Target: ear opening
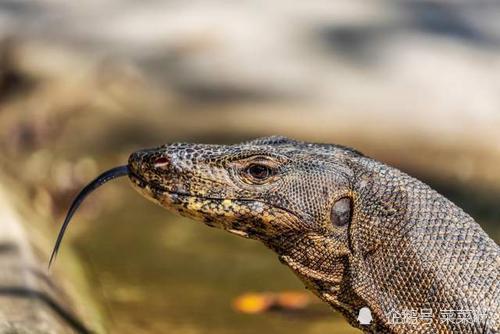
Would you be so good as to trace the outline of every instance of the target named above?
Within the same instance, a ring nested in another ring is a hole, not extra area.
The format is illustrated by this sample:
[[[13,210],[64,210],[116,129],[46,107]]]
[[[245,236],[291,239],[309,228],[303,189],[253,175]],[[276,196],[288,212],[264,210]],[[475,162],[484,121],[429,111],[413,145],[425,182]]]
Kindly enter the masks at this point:
[[[331,209],[330,215],[330,219],[332,224],[337,227],[341,227],[350,224],[353,214],[353,200],[349,197],[342,197],[334,202]]]

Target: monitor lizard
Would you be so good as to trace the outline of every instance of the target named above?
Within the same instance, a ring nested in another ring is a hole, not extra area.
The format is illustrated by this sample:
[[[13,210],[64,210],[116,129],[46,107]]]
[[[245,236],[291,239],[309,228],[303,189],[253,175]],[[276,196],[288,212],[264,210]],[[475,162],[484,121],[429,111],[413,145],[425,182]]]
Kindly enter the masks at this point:
[[[313,293],[343,315],[351,325],[369,333],[500,333],[500,248],[469,215],[427,185],[397,169],[372,159],[353,149],[339,145],[310,143],[274,136],[232,145],[211,145],[176,143],[134,152],[129,159],[128,166],[121,167],[120,173],[128,175],[133,185],[142,195],[167,209],[243,237],[259,240],[279,255],[279,260],[293,271]],[[368,308],[373,321],[358,321],[359,311]]]

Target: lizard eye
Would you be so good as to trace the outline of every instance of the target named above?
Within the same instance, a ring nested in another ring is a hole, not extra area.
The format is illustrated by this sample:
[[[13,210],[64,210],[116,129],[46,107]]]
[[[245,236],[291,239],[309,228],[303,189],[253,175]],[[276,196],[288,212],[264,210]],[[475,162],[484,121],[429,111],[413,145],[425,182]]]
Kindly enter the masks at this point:
[[[253,163],[246,167],[243,171],[245,175],[247,180],[252,183],[261,184],[267,181],[271,177],[275,174],[274,169],[264,164],[258,163]]]
[[[278,162],[272,159],[265,157],[253,157],[250,159],[246,159],[242,161],[235,161],[232,165],[236,172],[240,180],[247,184],[256,185],[261,185],[275,181],[277,179],[276,177],[279,171],[279,166]]]
[[[271,169],[267,166],[260,164],[251,164],[251,165],[247,167],[246,171],[248,175],[257,180],[262,181],[266,179],[272,175],[273,174]]]

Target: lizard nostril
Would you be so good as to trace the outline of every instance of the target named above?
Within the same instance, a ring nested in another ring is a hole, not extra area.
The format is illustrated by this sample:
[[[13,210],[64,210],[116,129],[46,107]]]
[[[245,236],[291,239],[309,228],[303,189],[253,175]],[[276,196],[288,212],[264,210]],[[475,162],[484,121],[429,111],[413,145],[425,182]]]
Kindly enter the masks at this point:
[[[158,157],[154,162],[154,167],[157,168],[164,168],[170,164],[170,159],[169,159],[166,157]]]

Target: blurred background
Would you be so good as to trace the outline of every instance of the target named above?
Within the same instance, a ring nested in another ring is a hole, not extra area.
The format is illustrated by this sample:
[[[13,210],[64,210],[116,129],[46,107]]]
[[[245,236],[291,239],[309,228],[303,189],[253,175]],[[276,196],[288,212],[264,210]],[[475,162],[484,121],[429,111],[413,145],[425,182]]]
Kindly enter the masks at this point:
[[[174,142],[233,143],[260,136],[283,135],[302,140],[351,145],[366,154],[393,165],[429,183],[474,217],[498,244],[500,238],[500,3],[496,1],[283,1],[195,1],[123,0],[53,1],[0,0],[0,189],[16,200],[27,231],[42,230],[39,254],[44,264],[66,210],[76,192],[101,171],[125,163],[129,154],[136,149]],[[88,325],[110,333],[357,333],[337,314],[311,296],[289,270],[278,263],[276,256],[256,242],[242,239],[171,214],[138,196],[123,179],[100,189],[83,206],[73,221],[57,265],[64,284],[95,301],[77,307],[94,314]],[[68,263],[78,263],[80,284],[63,278]]]

